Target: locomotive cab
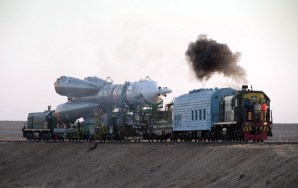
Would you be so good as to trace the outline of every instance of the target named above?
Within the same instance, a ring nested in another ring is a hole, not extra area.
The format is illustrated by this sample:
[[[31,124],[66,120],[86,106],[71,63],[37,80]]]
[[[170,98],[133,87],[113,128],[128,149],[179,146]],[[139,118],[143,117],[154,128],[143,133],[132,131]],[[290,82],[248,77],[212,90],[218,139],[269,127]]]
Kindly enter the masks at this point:
[[[238,125],[240,125],[244,135],[244,140],[262,141],[267,139],[267,136],[272,136],[271,128],[272,122],[272,113],[270,109],[270,100],[268,96],[262,91],[256,91],[247,89],[247,86],[244,86],[241,91],[238,92],[232,99],[232,107],[234,110],[234,118]]]

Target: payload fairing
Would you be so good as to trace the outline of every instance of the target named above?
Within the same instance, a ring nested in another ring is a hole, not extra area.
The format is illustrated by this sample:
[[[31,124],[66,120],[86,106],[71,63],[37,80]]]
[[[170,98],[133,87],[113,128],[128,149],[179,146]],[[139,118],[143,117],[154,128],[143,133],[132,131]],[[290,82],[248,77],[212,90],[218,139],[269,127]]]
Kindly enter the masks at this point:
[[[139,108],[152,105],[159,105],[167,94],[172,92],[172,90],[165,87],[160,87],[158,82],[152,80],[148,77],[139,81],[131,82],[126,82],[123,84],[115,84],[110,80],[105,80],[95,77],[88,77],[83,80],[71,77],[62,76],[54,83],[56,92],[60,95],[68,97],[68,102],[57,106],[55,113],[55,115],[58,120],[71,121],[75,121],[82,117],[92,116],[94,112],[94,109],[117,108],[122,108],[125,106],[134,106],[134,108]]]

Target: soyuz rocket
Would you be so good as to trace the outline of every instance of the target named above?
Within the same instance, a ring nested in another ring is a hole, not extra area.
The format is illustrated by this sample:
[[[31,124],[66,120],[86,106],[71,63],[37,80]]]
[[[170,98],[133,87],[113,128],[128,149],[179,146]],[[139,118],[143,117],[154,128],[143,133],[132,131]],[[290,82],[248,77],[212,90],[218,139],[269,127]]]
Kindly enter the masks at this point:
[[[83,80],[71,77],[61,76],[54,84],[56,92],[60,95],[68,97],[68,102],[58,105],[55,111],[55,115],[58,120],[67,121],[75,121],[82,117],[92,116],[94,112],[94,109],[100,110],[110,108],[122,108],[126,106],[134,107],[136,109],[147,106],[160,104],[167,95],[173,91],[165,87],[161,87],[158,82],[154,81],[149,78],[133,82],[126,82],[123,84],[113,84],[113,81],[109,77],[105,80],[97,77],[87,77]]]

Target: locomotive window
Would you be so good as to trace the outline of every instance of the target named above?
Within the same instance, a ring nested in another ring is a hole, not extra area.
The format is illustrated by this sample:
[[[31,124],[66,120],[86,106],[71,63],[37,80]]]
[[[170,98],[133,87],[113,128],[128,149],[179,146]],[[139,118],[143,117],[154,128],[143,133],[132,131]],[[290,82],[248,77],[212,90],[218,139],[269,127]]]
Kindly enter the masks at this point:
[[[252,96],[251,99],[253,101],[257,101],[257,96]]]
[[[197,110],[195,110],[195,120],[197,120]]]
[[[202,110],[199,110],[199,120],[202,120]]]
[[[192,111],[192,122],[194,119],[194,111]]]
[[[238,107],[238,99],[235,99],[235,107]]]
[[[204,109],[203,112],[203,119],[206,120],[206,109]]]

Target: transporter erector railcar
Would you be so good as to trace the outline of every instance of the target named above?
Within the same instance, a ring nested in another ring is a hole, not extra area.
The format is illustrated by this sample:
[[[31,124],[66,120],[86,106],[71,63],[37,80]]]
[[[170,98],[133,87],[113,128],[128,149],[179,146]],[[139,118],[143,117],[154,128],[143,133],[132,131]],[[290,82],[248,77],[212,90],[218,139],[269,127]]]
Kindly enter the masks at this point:
[[[156,82],[147,77],[134,82],[126,82],[123,84],[113,84],[113,82],[109,77],[105,80],[95,77],[88,77],[83,80],[71,77],[61,76],[54,83],[55,89],[58,94],[67,97],[67,102],[63,104],[58,105],[55,111],[48,110],[44,112],[32,113],[28,115],[27,127],[23,128],[24,137],[30,140],[42,140],[46,139],[57,140],[62,140],[65,138],[72,140],[79,140],[84,139],[88,140],[99,139],[103,140],[108,139],[118,140],[129,139],[140,140],[145,126],[151,121],[153,112],[163,104],[163,98],[173,91],[166,87],[162,87]],[[75,123],[80,118],[84,118],[84,123],[76,125]]]
[[[102,141],[111,140],[117,141],[132,140],[140,140],[144,137],[140,133],[143,131],[140,126],[134,126],[130,125],[122,126],[117,126],[114,120],[118,117],[116,115],[104,113],[98,118],[88,118],[83,122],[79,122],[61,121],[55,117],[55,111],[50,109],[43,112],[37,112],[28,114],[27,122],[22,130],[23,132],[23,137],[29,140],[60,141],[64,141],[66,138],[70,141],[79,141],[83,140],[90,141],[98,140]]]
[[[250,90],[249,91],[245,85],[240,92],[230,88],[199,89],[191,91],[187,94],[177,97],[173,105],[173,133],[171,138],[174,140],[182,139],[181,140],[189,141],[193,139],[198,140],[204,140],[215,141],[219,140],[236,141],[246,141],[250,140],[257,141],[262,141],[267,139],[267,136],[272,136],[271,128],[272,122],[272,114],[270,110],[270,98],[263,92]],[[244,106],[249,99],[254,107],[257,101],[260,103],[266,102],[266,111],[248,109]]]

